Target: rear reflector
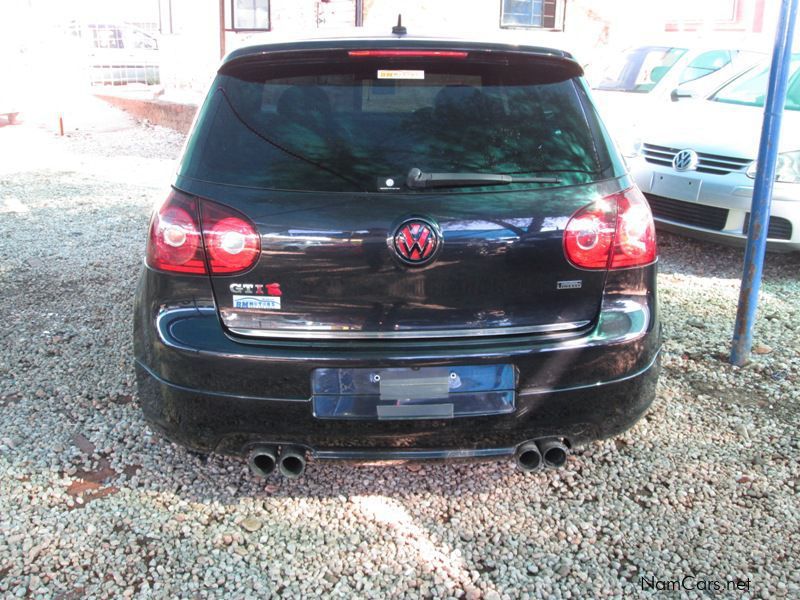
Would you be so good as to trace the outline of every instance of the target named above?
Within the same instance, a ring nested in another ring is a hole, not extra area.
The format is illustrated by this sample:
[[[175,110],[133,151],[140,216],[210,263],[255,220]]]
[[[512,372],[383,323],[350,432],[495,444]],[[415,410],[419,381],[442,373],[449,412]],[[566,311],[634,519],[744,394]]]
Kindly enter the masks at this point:
[[[241,272],[253,266],[260,256],[260,238],[254,225],[240,213],[228,207],[187,195],[173,189],[162,206],[153,214],[148,238],[146,262],[152,269],[189,274],[231,274]]]
[[[447,51],[425,50],[354,50],[348,52],[348,56],[356,58],[365,57],[388,58],[402,57],[403,58],[425,58],[429,57],[452,58],[466,58],[469,53],[462,51]]]
[[[649,207],[642,194],[636,186],[601,199],[579,210],[572,216],[565,229],[564,236],[564,249],[567,259],[575,266],[585,269],[615,269],[646,265],[655,261],[657,254],[655,227]]]

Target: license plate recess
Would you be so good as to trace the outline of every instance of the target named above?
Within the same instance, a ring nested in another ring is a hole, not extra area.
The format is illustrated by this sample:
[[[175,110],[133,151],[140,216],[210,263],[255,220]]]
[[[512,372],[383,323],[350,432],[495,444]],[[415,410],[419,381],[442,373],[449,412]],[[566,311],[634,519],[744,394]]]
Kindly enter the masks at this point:
[[[330,368],[316,369],[312,375],[312,399],[314,416],[323,419],[398,420],[405,419],[444,419],[513,413],[515,406],[516,371],[511,364],[406,368]]]

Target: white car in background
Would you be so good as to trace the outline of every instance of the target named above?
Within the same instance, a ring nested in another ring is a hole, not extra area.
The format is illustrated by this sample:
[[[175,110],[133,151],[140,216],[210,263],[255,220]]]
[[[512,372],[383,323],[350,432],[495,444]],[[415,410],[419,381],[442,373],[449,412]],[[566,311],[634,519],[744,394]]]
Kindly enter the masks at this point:
[[[742,243],[747,236],[756,165],[767,87],[769,64],[763,64],[747,71],[723,86],[707,98],[674,104],[643,131],[641,142],[626,158],[637,183],[648,199],[657,224],[665,229],[724,242]],[[774,250],[800,250],[800,53],[792,56],[788,90],[780,136],[778,164],[768,231],[768,246]]]
[[[587,68],[595,102],[607,126],[621,148],[625,150],[637,136],[640,128],[658,116],[664,105],[682,99],[704,97],[727,81],[766,58],[763,53],[718,44],[691,47],[675,45],[651,45],[635,47],[627,50],[602,66],[596,65]]]

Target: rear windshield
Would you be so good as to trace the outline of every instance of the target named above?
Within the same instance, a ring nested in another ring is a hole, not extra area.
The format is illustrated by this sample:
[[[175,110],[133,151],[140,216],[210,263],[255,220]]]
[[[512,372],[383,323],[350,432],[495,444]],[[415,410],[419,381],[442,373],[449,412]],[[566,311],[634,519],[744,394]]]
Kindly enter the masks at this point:
[[[246,64],[218,75],[189,144],[181,169],[181,175],[210,182],[272,189],[336,191],[411,191],[404,185],[411,168],[428,173],[486,173],[538,177],[543,181],[511,184],[513,189],[587,183],[614,176],[607,142],[581,81],[550,66],[514,64],[438,58],[421,61],[343,60],[285,64]]]

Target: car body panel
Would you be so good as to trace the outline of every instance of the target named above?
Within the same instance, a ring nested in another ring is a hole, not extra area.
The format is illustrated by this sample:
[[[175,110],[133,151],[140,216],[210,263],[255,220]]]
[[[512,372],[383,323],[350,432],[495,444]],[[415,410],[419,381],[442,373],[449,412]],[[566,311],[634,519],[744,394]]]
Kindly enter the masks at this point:
[[[253,340],[227,334],[220,328],[208,280],[144,270],[140,279],[135,310],[137,378],[143,410],[149,421],[166,436],[198,450],[242,454],[256,442],[299,443],[321,457],[335,450],[364,448],[363,458],[377,459],[381,452],[397,448],[437,450],[439,459],[458,449],[512,449],[527,440],[557,434],[578,443],[613,435],[632,425],[653,401],[661,337],[655,292],[656,264],[644,269],[627,269],[610,273],[603,304],[607,317],[588,329],[573,335],[506,336],[475,340],[417,341],[297,341]],[[519,374],[515,413],[479,418],[359,422],[315,419],[312,414],[311,377],[314,368],[429,366],[512,363]],[[168,307],[156,301],[167,294],[175,300]]]
[[[215,296],[224,321],[230,328],[271,331],[275,335],[315,331],[347,333],[383,332],[388,335],[410,331],[414,332],[476,329],[480,330],[547,327],[570,329],[583,327],[597,316],[605,275],[604,271],[580,271],[565,260],[561,235],[569,216],[594,198],[601,198],[622,189],[619,181],[538,191],[421,195],[329,194],[322,200],[317,193],[259,191],[209,185],[183,178],[177,182],[183,191],[224,203],[252,216],[263,241],[260,262],[246,274],[213,277]],[[442,248],[436,259],[423,268],[408,268],[400,264],[388,243],[400,222],[413,215],[424,217],[441,228]],[[282,304],[279,311],[236,310],[231,287],[243,284],[280,284]],[[580,282],[579,289],[558,289],[562,281]],[[331,269],[338,275],[330,279]]]
[[[730,157],[755,160],[763,122],[763,108],[735,104],[705,99],[696,99],[669,104],[662,108],[659,119],[650,124],[642,134],[642,143],[650,142],[675,148],[695,148],[699,151]],[[791,151],[800,149],[800,112],[787,110],[783,112],[779,152]]]

